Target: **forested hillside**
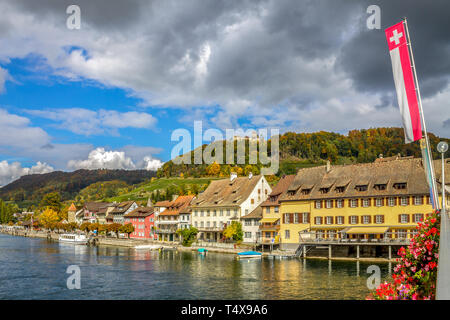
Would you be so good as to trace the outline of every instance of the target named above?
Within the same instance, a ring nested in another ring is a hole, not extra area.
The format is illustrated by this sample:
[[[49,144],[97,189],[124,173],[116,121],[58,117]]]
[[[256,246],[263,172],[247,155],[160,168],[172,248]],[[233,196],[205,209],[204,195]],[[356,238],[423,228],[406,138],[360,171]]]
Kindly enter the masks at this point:
[[[280,168],[278,175],[295,173],[300,168],[323,164],[327,160],[334,164],[355,163],[372,162],[381,154],[385,157],[396,155],[421,157],[419,142],[404,144],[404,133],[402,128],[375,128],[371,129],[353,130],[346,135],[323,131],[312,133],[303,133],[287,132],[279,137],[280,157]],[[253,165],[244,164],[240,165],[205,165],[183,164],[177,165],[172,161],[168,161],[158,171],[158,177],[188,176],[198,177],[203,176],[227,176],[232,171],[244,174],[251,172],[258,174],[262,166],[260,163]],[[439,157],[436,147],[437,143],[443,139],[449,143],[450,139],[440,138],[430,132],[429,136],[434,159]],[[246,159],[248,162],[248,140],[246,150]],[[270,152],[271,140],[268,141],[268,149]],[[235,145],[235,158],[237,149]],[[193,160],[193,152],[190,156]]]

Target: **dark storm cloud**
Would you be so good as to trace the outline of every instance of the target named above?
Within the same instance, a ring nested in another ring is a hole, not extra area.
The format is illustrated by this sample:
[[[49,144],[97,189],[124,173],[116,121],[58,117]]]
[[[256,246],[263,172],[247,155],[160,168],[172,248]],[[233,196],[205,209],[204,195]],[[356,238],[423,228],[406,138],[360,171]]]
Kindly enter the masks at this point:
[[[338,68],[345,71],[352,78],[354,85],[358,90],[371,93],[389,91],[393,91],[393,85],[391,64],[384,33],[384,29],[400,21],[402,17],[407,17],[419,80],[422,96],[427,97],[432,96],[446,87],[449,81],[450,67],[450,46],[450,4],[449,0],[427,1],[364,1],[366,7],[371,4],[378,4],[381,9],[381,30],[370,30],[363,28],[350,40],[344,44],[338,59]]]

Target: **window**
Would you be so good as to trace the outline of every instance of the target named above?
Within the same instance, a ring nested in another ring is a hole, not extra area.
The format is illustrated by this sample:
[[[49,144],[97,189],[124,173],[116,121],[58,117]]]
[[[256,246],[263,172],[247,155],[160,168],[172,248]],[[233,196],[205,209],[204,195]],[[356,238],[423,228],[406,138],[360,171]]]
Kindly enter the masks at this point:
[[[371,220],[371,217],[367,215],[366,215],[362,217],[362,223],[365,224],[370,224]]]
[[[370,199],[367,198],[362,200],[363,204],[362,202],[363,206],[364,207],[369,207],[370,205]]]
[[[350,207],[353,208],[357,207],[358,205],[358,199],[350,199]]]
[[[386,190],[387,185],[385,184],[375,184],[374,187],[375,190]]]
[[[344,223],[344,217],[342,216],[337,216],[336,219],[336,224],[341,225]]]
[[[259,225],[259,221],[255,219],[253,221],[254,223],[253,224],[254,226],[258,226]]]
[[[207,210],[206,212],[206,216],[209,217],[210,215],[210,210]]]
[[[350,216],[350,224],[357,224],[358,222],[358,217],[356,216]]]
[[[245,219],[245,226],[251,226],[251,220],[249,219]]]
[[[204,213],[202,209],[200,212],[200,216],[203,217],[204,215]]]
[[[422,220],[423,220],[424,215],[419,213],[420,214],[414,214],[414,222],[417,223],[421,221]]]
[[[230,209],[227,209],[227,216],[230,216]]]
[[[321,225],[322,223],[322,217],[315,217],[315,224],[317,225]]]
[[[279,212],[279,207],[274,207],[274,212],[277,213]]]
[[[404,206],[408,205],[408,203],[409,197],[401,197],[401,205]]]
[[[338,199],[337,201],[336,199],[336,207],[339,208],[343,208],[343,201],[342,199]]]
[[[423,197],[421,196],[415,196],[414,199],[414,204],[417,205],[422,205],[423,203]]]
[[[405,183],[394,183],[393,185],[394,189],[402,190],[400,189],[406,189],[407,184]]]
[[[237,209],[234,209],[234,215],[237,216]]]
[[[400,217],[400,223],[408,223],[409,221],[409,215],[407,214],[401,214]]]
[[[302,189],[301,191],[302,195],[308,195],[311,191],[311,189]]]
[[[302,213],[302,223],[305,224],[309,223],[309,213],[305,212],[307,213]]]
[[[332,208],[333,206],[332,200],[326,200],[326,208]]]
[[[383,198],[376,198],[375,203],[376,206],[379,207],[383,206]]]
[[[216,228],[217,227],[217,223],[215,220],[213,223],[213,227]]]
[[[285,239],[290,239],[290,230],[285,230]]]
[[[204,224],[203,220],[200,224],[200,225],[203,229],[204,226]]]
[[[245,232],[245,238],[251,238],[251,232]]]
[[[335,188],[336,193],[343,193],[345,191],[345,187],[344,186],[340,186]]]
[[[320,192],[323,194],[325,194],[329,192],[330,188],[320,188]]]
[[[367,191],[368,189],[368,185],[358,185],[354,188],[358,191]]]
[[[395,206],[395,202],[396,202],[394,197],[389,197],[388,200],[388,205],[391,206]]]
[[[266,214],[270,214],[270,207],[266,207]]]
[[[216,210],[213,210],[213,216],[215,217],[217,214]]]
[[[223,216],[223,209],[221,209],[220,212],[220,216]]]
[[[407,235],[407,231],[405,230],[398,230],[398,238],[403,239],[405,239]]]
[[[380,224],[384,223],[384,216],[382,215],[376,215],[375,218],[375,222],[376,224]]]
[[[418,230],[416,229],[414,229],[410,232],[412,232],[412,236],[416,236],[418,234]]]
[[[331,216],[327,216],[326,219],[326,224],[333,224],[333,217]]]
[[[315,201],[315,207],[316,209],[320,209],[321,207],[321,201]]]
[[[284,217],[284,223],[289,224],[290,222],[290,214],[286,213],[284,215],[285,219]]]

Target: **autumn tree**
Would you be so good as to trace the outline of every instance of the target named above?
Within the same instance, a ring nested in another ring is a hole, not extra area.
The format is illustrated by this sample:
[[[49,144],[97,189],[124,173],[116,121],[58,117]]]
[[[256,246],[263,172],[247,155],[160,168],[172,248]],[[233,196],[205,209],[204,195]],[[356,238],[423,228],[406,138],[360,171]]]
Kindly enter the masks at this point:
[[[59,217],[56,211],[52,210],[51,208],[47,208],[44,212],[43,211],[39,217],[39,220],[43,227],[49,229],[54,229],[56,225],[55,224],[59,221]]]
[[[228,239],[231,239],[238,242],[243,240],[243,234],[242,225],[241,223],[236,221],[232,221],[232,223],[228,226],[225,229],[223,233],[224,237]]]
[[[61,201],[61,197],[59,193],[57,192],[53,192],[45,195],[42,199],[39,205],[40,209],[44,209],[48,208],[51,209],[57,213],[59,213],[61,209],[62,206]]]
[[[213,163],[209,165],[206,169],[206,173],[211,176],[218,176],[220,172],[221,167],[218,163],[214,161]]]
[[[128,236],[128,238],[130,238],[130,234],[134,232],[135,228],[134,227],[130,222],[119,227],[119,231],[122,233],[126,233]]]

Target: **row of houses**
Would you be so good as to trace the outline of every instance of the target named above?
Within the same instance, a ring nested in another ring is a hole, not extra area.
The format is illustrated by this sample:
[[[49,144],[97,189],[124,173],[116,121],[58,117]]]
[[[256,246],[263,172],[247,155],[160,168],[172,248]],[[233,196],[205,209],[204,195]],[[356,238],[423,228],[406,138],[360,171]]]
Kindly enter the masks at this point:
[[[283,176],[273,190],[263,175],[251,175],[247,177],[238,177],[234,174],[226,179],[212,181],[206,190],[197,196],[179,196],[170,201],[157,202],[153,207],[150,201],[146,207],[140,207],[132,201],[117,204],[88,202],[83,208],[73,213],[77,221],[97,221],[101,223],[132,223],[135,227],[135,231],[130,237],[175,242],[181,241],[175,231],[192,226],[198,229],[198,238],[205,241],[216,242],[224,241],[223,230],[234,221],[241,222],[244,235],[244,242],[259,245],[271,244],[283,248],[295,249],[305,239],[317,239],[347,241],[381,241],[389,239],[408,239],[416,232],[417,223],[432,211],[423,163],[421,159],[400,156],[387,158],[380,157],[372,163],[345,165],[327,165],[310,168],[300,169],[296,175]],[[435,164],[438,186],[440,183],[440,165]],[[446,174],[450,174],[449,162],[446,160]]]

